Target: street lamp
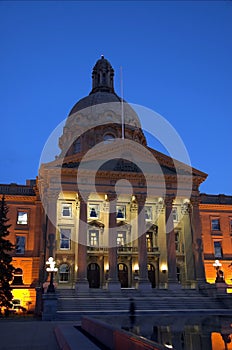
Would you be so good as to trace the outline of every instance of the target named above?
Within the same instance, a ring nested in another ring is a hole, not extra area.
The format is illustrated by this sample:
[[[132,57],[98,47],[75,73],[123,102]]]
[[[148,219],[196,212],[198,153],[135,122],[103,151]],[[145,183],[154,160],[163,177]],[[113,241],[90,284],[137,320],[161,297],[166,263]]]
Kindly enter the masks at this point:
[[[47,293],[55,293],[55,290],[53,282],[53,275],[55,271],[56,273],[58,269],[55,266],[56,262],[54,261],[53,257],[49,257],[48,262],[47,260],[46,265],[50,265],[46,269],[47,272],[51,272],[50,281],[50,283],[47,290]]]
[[[214,264],[212,265],[215,267],[216,271],[216,278],[215,283],[220,283],[224,282],[224,275],[222,270],[220,270],[220,267],[223,265],[218,261],[220,260],[215,260]]]

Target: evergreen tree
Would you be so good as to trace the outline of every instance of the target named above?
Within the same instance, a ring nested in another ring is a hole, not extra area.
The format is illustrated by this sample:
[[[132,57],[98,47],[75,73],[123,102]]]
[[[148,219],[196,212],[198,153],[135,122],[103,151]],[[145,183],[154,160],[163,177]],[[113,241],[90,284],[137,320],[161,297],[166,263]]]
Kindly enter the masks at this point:
[[[12,262],[12,258],[9,253],[14,249],[14,245],[8,240],[6,238],[10,233],[8,229],[12,225],[7,225],[8,220],[7,215],[9,209],[7,205],[3,196],[0,202],[0,310],[2,306],[7,308],[12,306],[11,301],[13,297],[11,291],[10,282],[13,278],[14,266],[10,263]]]

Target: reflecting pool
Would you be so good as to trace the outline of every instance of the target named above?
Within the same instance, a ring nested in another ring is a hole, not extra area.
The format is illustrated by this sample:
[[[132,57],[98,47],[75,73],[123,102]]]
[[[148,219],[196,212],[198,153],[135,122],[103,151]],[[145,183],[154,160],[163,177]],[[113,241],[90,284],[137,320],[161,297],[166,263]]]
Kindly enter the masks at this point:
[[[183,314],[151,316],[151,315],[136,316],[135,318],[119,316],[110,317],[107,316],[100,318],[108,323],[146,338],[163,345],[166,349],[185,350],[223,350],[225,349],[232,350],[232,315],[212,315],[203,314],[183,313]]]

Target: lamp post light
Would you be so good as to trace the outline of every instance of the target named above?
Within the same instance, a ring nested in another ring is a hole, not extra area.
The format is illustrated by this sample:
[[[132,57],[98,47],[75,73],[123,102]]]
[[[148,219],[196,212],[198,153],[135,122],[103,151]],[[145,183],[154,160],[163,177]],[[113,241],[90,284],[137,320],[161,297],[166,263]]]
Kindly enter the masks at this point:
[[[224,276],[223,272],[220,268],[222,265],[219,260],[215,260],[214,264],[212,265],[215,267],[216,271],[216,278],[215,283],[221,283],[225,282],[224,280]]]
[[[56,273],[58,269],[55,266],[56,262],[54,261],[53,257],[49,257],[48,262],[47,260],[46,265],[50,265],[46,269],[47,272],[51,272],[50,281],[47,291],[47,293],[55,293],[55,290],[53,282],[53,276],[55,271]]]

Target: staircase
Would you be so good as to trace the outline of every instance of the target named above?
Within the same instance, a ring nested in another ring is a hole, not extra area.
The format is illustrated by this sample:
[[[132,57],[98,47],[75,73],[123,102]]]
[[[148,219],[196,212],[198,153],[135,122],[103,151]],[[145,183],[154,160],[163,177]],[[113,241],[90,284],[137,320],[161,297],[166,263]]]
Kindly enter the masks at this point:
[[[221,314],[232,313],[222,299],[201,295],[197,290],[180,290],[176,291],[168,290],[160,290],[156,289],[146,292],[142,292],[138,290],[128,289],[123,289],[119,292],[110,292],[105,290],[95,289],[91,289],[87,292],[77,294],[73,289],[61,289],[57,291],[58,299],[57,320],[71,320],[80,321],[81,317],[85,315],[92,316],[114,315],[127,316],[130,302],[129,298],[133,298],[136,306],[136,315],[149,315],[178,313],[189,312],[213,314]]]

